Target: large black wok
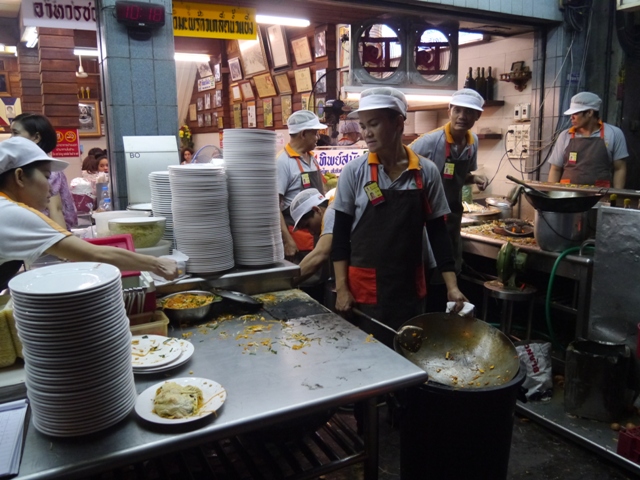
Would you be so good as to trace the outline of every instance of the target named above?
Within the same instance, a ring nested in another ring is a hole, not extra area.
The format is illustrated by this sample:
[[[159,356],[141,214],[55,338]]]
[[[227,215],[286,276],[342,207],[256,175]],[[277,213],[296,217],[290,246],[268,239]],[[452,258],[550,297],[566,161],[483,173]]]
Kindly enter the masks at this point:
[[[547,212],[574,213],[584,212],[590,210],[604,196],[601,194],[583,194],[579,192],[557,191],[550,191],[546,192],[547,196],[543,196],[532,191],[525,190],[525,196],[530,204],[537,210]]]
[[[480,320],[455,314],[431,313],[413,317],[402,326],[417,326],[423,329],[423,343],[419,351],[412,353],[402,347],[398,341],[394,339],[394,347],[396,351],[424,370],[429,374],[429,381],[456,388],[475,389],[499,386],[507,383],[519,372],[519,359],[514,345],[501,331]]]

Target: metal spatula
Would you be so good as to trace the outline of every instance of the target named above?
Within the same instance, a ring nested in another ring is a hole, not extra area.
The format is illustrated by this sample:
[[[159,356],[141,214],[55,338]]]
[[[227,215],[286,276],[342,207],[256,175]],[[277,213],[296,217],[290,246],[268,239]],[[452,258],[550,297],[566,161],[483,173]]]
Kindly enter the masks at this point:
[[[356,314],[364,318],[381,326],[395,334],[401,346],[405,349],[413,353],[418,352],[422,345],[423,341],[422,337],[423,329],[417,326],[403,326],[397,331],[385,324],[373,318],[356,308],[351,309]]]

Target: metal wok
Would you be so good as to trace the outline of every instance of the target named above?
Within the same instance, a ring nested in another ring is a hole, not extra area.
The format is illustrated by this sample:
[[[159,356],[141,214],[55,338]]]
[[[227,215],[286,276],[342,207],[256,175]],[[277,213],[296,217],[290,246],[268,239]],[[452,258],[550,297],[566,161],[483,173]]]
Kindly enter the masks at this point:
[[[519,361],[517,352],[515,347],[505,334],[485,322],[469,317],[462,317],[456,314],[432,313],[415,317],[404,323],[403,326],[417,326],[423,329],[423,341],[421,349],[413,354],[405,349],[394,339],[394,347],[396,351],[429,374],[429,383],[434,382],[459,389],[476,389],[500,386],[509,382],[519,372]]]
[[[573,213],[578,213],[588,211],[600,201],[603,196],[602,194],[588,195],[577,192],[559,191],[552,191],[546,192],[548,196],[542,196],[531,191],[525,190],[525,196],[530,204],[537,210],[548,212]]]

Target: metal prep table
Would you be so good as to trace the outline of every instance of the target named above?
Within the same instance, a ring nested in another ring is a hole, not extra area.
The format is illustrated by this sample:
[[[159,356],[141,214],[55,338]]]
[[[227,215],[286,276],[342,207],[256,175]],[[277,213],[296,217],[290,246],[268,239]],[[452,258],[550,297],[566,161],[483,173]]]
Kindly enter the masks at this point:
[[[31,423],[27,432],[19,479],[80,478],[190,447],[212,440],[223,439],[348,403],[367,401],[364,427],[365,455],[365,478],[374,480],[378,474],[377,420],[376,397],[392,391],[420,384],[427,380],[427,373],[385,346],[370,339],[365,333],[326,309],[298,290],[276,292],[273,305],[267,303],[258,314],[263,320],[237,315],[233,319],[219,322],[216,329],[203,324],[174,331],[173,336],[188,336],[195,347],[194,356],[183,366],[161,374],[135,376],[138,393],[163,380],[191,375],[215,380],[225,387],[228,395],[225,403],[217,413],[194,423],[169,428],[145,422],[133,412],[123,421],[107,430],[83,437],[67,439],[49,437],[39,433]],[[250,322],[289,317],[288,322],[270,322],[271,330],[258,333],[251,340],[259,345],[249,346],[249,340],[237,336]],[[301,333],[310,339],[310,345],[296,350],[292,348],[291,333]],[[261,339],[271,338],[273,352],[259,344]],[[302,312],[311,313],[293,318]]]
[[[588,330],[589,313],[594,257],[574,255],[567,255],[559,265],[556,271],[556,275],[576,281],[578,285],[576,304],[576,321],[575,336],[586,338]],[[496,260],[500,249],[509,239],[499,239],[484,235],[470,233],[463,228],[461,234],[464,253],[482,256],[491,259]],[[527,269],[539,271],[545,273],[551,273],[554,264],[560,254],[555,252],[542,251],[537,245],[519,243],[517,239],[511,239],[512,244],[528,254]]]

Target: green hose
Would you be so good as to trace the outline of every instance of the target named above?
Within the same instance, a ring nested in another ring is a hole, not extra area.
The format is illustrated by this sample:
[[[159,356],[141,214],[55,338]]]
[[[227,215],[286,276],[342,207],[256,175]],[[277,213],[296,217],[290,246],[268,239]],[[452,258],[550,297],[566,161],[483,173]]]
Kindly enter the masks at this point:
[[[555,348],[562,350],[564,350],[564,348],[558,341],[552,326],[551,319],[551,294],[556,270],[564,257],[581,249],[581,247],[571,247],[560,254],[556,260],[550,274],[545,304],[545,314],[547,327],[551,341]],[[586,245],[590,248],[594,248],[592,245]]]

